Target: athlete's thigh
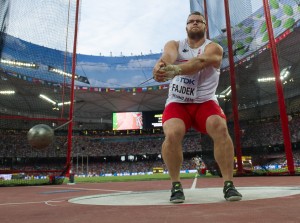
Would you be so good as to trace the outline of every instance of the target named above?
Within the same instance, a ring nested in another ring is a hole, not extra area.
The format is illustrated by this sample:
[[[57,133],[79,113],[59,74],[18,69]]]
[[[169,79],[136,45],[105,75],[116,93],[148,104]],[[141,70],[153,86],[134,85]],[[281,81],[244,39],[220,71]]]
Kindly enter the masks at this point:
[[[226,117],[223,111],[219,105],[214,101],[211,100],[200,104],[199,103],[198,108],[196,111],[195,117],[195,121],[193,122],[193,126],[196,130],[201,132],[202,133],[207,134],[206,123],[207,125],[207,119],[211,116],[216,115],[226,120]]]
[[[176,124],[183,123],[185,127],[185,133],[191,126],[191,116],[188,111],[187,106],[187,104],[179,103],[169,103],[164,110],[162,120],[163,126],[172,127],[177,127],[172,125],[174,124],[172,123],[178,123]],[[181,120],[182,122],[178,121]],[[177,121],[174,120],[178,119],[177,120]]]

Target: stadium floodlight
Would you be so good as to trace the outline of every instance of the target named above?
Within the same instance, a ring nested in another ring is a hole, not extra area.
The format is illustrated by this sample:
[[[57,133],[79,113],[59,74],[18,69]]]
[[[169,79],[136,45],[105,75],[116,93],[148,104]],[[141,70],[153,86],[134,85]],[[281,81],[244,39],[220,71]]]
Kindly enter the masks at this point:
[[[72,78],[72,74],[70,73],[68,73],[62,70],[49,66],[48,69],[50,72],[53,72],[57,74],[71,78]],[[79,76],[75,75],[75,79],[79,78],[77,77]]]
[[[54,105],[56,106],[52,109],[55,110],[59,110],[59,108],[57,107],[65,105],[70,105],[71,103],[70,101],[66,102],[62,102],[58,103],[55,101],[51,99],[47,96],[42,94],[40,94],[39,97],[47,101],[48,102],[49,102]]]
[[[231,93],[231,88],[227,91],[226,96],[229,96]]]
[[[287,78],[290,74],[290,71],[289,71],[291,67],[292,66],[289,66],[285,68],[280,72],[280,79],[283,80]]]
[[[280,80],[282,81],[286,79],[287,79],[290,74],[290,70],[291,66],[288,66],[281,70],[280,75]],[[266,77],[262,78],[258,78],[258,80],[257,78],[258,82],[271,82],[275,81],[275,77]]]
[[[15,91],[11,90],[3,90],[5,91],[0,91],[0,94],[7,95],[15,94]]]
[[[275,77],[267,77],[263,78],[258,78],[258,82],[271,82],[275,81]]]
[[[57,103],[45,95],[41,94],[40,93],[39,97],[53,104],[54,105],[58,104]]]
[[[48,71],[51,72],[52,72],[65,77],[72,78],[72,74],[51,66],[48,66]],[[82,82],[86,84],[89,84],[89,80],[85,77],[78,75],[75,74],[74,77],[76,81]]]
[[[69,102],[65,102],[61,103],[63,102],[56,104],[59,106],[67,105],[71,104],[71,101],[67,101]]]
[[[38,65],[34,63],[29,63],[20,61],[16,61],[1,59],[0,62],[7,65],[12,66],[24,67],[28,68],[32,68],[37,69],[38,67]]]
[[[228,87],[218,95],[216,96],[219,98],[225,98],[231,94],[231,86]]]

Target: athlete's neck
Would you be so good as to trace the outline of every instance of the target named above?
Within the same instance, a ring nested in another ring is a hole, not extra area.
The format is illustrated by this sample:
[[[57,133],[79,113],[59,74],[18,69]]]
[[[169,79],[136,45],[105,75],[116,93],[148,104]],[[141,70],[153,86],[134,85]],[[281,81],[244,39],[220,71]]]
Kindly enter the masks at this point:
[[[203,45],[205,41],[205,38],[203,38],[196,40],[188,38],[187,41],[190,48],[194,49],[199,47]]]

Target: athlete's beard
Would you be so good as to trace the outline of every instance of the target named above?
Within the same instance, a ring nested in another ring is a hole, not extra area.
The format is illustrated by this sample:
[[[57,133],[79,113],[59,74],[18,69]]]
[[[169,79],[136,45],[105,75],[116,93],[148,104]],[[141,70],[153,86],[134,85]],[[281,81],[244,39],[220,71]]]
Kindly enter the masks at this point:
[[[188,31],[187,34],[190,39],[195,40],[199,40],[203,38],[204,38],[205,32],[203,31],[194,32],[192,31]]]

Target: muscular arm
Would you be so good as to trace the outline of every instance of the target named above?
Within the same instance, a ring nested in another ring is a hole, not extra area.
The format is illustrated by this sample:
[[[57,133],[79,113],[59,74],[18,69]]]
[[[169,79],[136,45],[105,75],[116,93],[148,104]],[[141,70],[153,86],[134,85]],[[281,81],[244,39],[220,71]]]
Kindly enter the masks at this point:
[[[178,51],[179,43],[176,41],[172,40],[172,41],[167,42],[165,46],[164,47],[164,51],[160,59],[161,60],[168,64],[174,64],[178,56]]]
[[[208,45],[207,44],[205,51],[205,53],[197,56],[198,57],[193,58],[185,63],[178,65],[177,66],[181,69],[181,73],[182,75],[186,75],[193,74],[207,67],[212,66],[218,69],[221,65],[223,53],[223,50],[218,44],[212,43]]]
[[[153,76],[156,81],[161,82],[165,81],[166,77],[166,76],[160,69],[168,64],[174,64],[178,56],[178,42],[177,42],[173,40],[168,42],[167,42],[164,47],[164,51],[161,57],[157,62],[154,67],[153,72]]]

